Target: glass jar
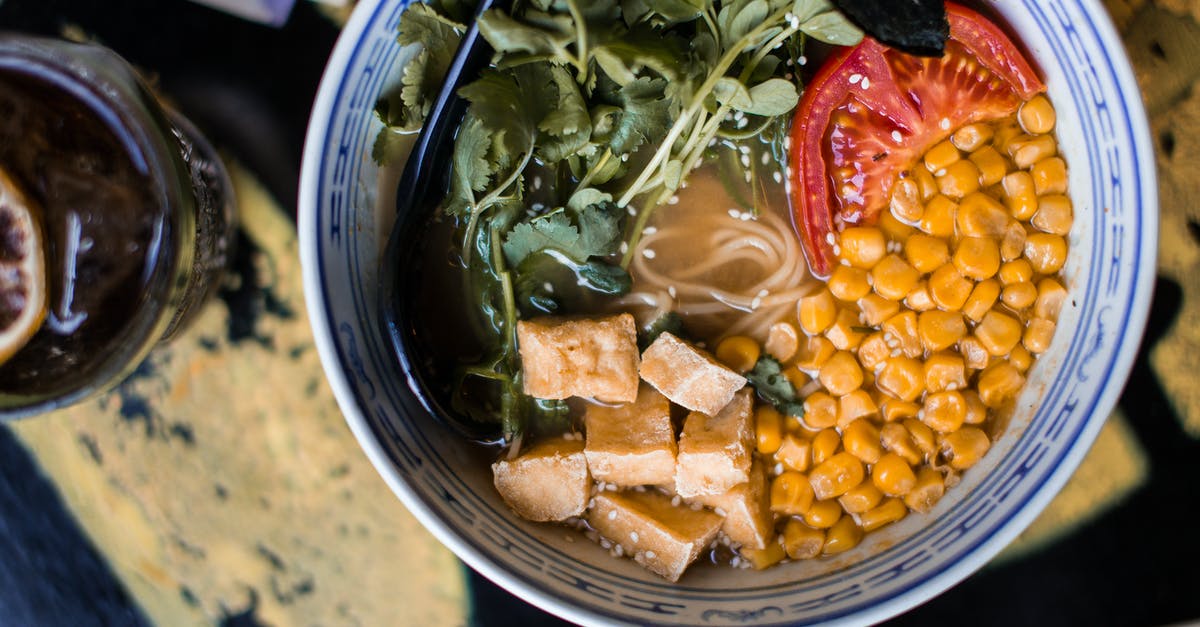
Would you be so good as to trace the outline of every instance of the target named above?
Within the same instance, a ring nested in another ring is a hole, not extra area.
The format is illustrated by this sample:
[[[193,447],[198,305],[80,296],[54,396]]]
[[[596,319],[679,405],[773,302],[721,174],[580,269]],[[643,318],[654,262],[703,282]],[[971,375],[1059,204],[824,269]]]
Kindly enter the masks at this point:
[[[67,405],[112,387],[128,376],[157,344],[177,334],[216,291],[229,259],[235,224],[234,197],[228,175],[212,147],[185,119],[156,99],[131,66],[111,50],[99,46],[0,32],[0,165],[41,214],[48,296],[45,319],[33,337],[0,367],[0,419],[25,416]]]

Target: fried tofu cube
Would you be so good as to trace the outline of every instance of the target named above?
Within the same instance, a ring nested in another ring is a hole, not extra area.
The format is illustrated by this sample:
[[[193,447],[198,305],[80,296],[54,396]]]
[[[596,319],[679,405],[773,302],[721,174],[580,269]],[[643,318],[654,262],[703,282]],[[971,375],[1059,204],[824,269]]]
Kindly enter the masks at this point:
[[[695,411],[687,416],[679,441],[675,478],[675,491],[686,499],[701,495],[718,495],[749,479],[749,473],[752,463],[752,448],[755,434],[751,412],[752,400],[749,388],[734,394],[733,398],[715,417]]]
[[[589,524],[607,539],[620,544],[625,553],[633,556],[634,560],[651,571],[671,581],[678,581],[686,569],[717,535],[722,523],[721,517],[704,509],[694,510],[686,505],[672,505],[672,498],[652,490],[642,492],[602,492],[595,497],[595,502],[587,517]]]
[[[592,398],[609,403],[632,402],[636,399],[639,385],[639,359],[634,318],[628,313],[603,318],[577,319],[546,317],[517,321],[518,347],[522,362],[524,393],[542,399],[563,399],[573,396]]]
[[[588,503],[592,484],[583,449],[584,441],[559,437],[537,443],[512,460],[502,459],[492,465],[495,486],[503,499],[521,518],[537,522],[560,521],[584,513]]]
[[[677,448],[670,413],[670,405],[667,398],[649,385],[642,385],[634,403],[613,407],[593,404],[588,406],[585,413],[586,439],[585,454],[592,479],[624,486],[669,484],[673,479]]]
[[[760,462],[755,461],[752,465],[747,482],[742,483],[719,495],[701,495],[691,500],[712,509],[719,515],[724,515],[722,530],[732,541],[750,549],[765,549],[770,541],[774,538],[773,515],[770,509],[769,495],[765,470]]]
[[[732,399],[734,394],[746,384],[745,378],[716,361],[712,356],[668,333],[662,333],[642,354],[640,373],[641,377],[661,392],[671,401],[690,410],[715,415]]]

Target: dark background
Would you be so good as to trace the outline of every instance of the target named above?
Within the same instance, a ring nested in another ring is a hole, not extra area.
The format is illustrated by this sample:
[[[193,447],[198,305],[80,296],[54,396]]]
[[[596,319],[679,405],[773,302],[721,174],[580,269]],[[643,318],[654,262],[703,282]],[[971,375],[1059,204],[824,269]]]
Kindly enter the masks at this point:
[[[898,625],[1025,625],[1152,625],[1200,619],[1200,534],[1196,533],[1200,501],[1200,443],[1183,431],[1147,361],[1149,350],[1176,318],[1182,304],[1180,285],[1163,279],[1157,286],[1148,333],[1120,401],[1139,444],[1148,456],[1149,480],[1119,506],[1040,552],[999,566],[989,566],[937,598],[888,623]],[[310,108],[326,59],[336,39],[337,27],[308,3],[300,0],[288,23],[280,29],[257,25],[181,0],[0,0],[0,29],[55,34],[70,24],[119,52],[156,79],[160,88],[215,142],[255,172],[283,206],[294,210],[303,139]],[[19,625],[141,625],[149,622],[109,569],[57,495],[57,488],[41,474],[37,461],[0,424],[0,623]],[[551,624],[562,622],[516,599],[477,575],[472,575],[473,621],[476,625]],[[225,625],[262,625],[252,611],[224,617]]]

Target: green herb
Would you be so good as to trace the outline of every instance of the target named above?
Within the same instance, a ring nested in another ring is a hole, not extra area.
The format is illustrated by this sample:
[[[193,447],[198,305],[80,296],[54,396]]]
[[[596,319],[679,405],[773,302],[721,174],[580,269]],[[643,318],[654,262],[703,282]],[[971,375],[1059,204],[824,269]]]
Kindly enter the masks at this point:
[[[662,333],[668,333],[678,336],[682,335],[682,318],[675,312],[667,312],[656,319],[639,335],[638,342],[640,350],[644,350],[658,338]]]
[[[756,362],[755,366],[746,376],[749,383],[756,391],[759,397],[775,406],[781,413],[791,416],[802,416],[804,412],[802,399],[798,398],[797,391],[790,381],[782,374],[783,368],[779,361],[769,356],[764,355]]]
[[[495,50],[492,67],[458,92],[470,105],[455,141],[444,213],[455,221],[466,273],[466,299],[475,305],[475,325],[489,349],[486,358],[464,370],[464,379],[482,379],[492,391],[487,406],[511,440],[556,412],[522,394],[515,328],[520,316],[564,311],[563,291],[581,288],[601,296],[627,293],[632,283],[626,269],[655,207],[669,200],[701,160],[715,138],[744,139],[769,131],[786,136],[787,117],[798,102],[800,84],[785,61],[799,57],[806,36],[849,45],[862,35],[824,0],[530,0],[516,3],[513,12],[490,10],[478,17],[480,33]],[[436,76],[443,71],[461,33],[461,16],[414,5],[402,19],[401,42],[422,45],[421,58],[406,70],[399,95],[380,101],[381,118],[397,133],[415,128],[426,114]],[[678,329],[677,315],[651,326]]]

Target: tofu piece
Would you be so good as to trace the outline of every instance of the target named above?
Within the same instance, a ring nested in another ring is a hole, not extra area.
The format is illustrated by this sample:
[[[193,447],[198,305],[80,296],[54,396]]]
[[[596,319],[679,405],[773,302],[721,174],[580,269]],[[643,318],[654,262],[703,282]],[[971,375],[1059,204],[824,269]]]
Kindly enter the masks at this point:
[[[559,437],[537,443],[512,460],[501,459],[493,464],[494,484],[504,501],[522,518],[536,522],[559,521],[583,514],[588,504],[592,484],[583,450],[584,445],[581,440],[570,440]]]
[[[670,483],[674,476],[677,448],[674,431],[671,421],[669,400],[649,385],[642,385],[635,402],[615,407],[589,404],[585,413],[586,441],[584,449],[589,471],[593,479],[627,487]]]
[[[688,498],[704,495],[719,495],[748,480],[752,461],[752,443],[755,435],[751,411],[752,405],[751,390],[747,388],[735,394],[733,399],[715,417],[694,411],[687,416],[679,441],[675,477],[675,490],[681,496]]]
[[[745,386],[746,379],[718,362],[707,353],[690,345],[669,333],[662,333],[641,355],[640,376],[666,396],[669,400],[690,410],[715,415],[731,400],[735,392]]]
[[[676,581],[716,536],[722,524],[721,517],[706,510],[694,510],[686,505],[672,505],[672,499],[656,491],[648,490],[644,492],[602,492],[595,497],[595,504],[589,511],[587,519],[590,525],[606,538],[621,545],[624,552],[644,567],[672,582]]]
[[[719,495],[701,495],[691,500],[712,509],[717,513],[724,516],[722,531],[734,542],[741,544],[743,548],[764,549],[775,536],[773,515],[770,509],[770,498],[765,469],[760,462],[756,461],[752,464],[748,482],[742,483]]]
[[[573,396],[591,398],[610,403],[633,402],[637,396],[639,384],[638,369],[640,360],[637,346],[635,321],[632,315],[625,313],[609,317],[593,319],[574,319],[546,317],[517,321],[519,351],[522,363],[524,392],[536,398],[549,399],[563,399]]]

